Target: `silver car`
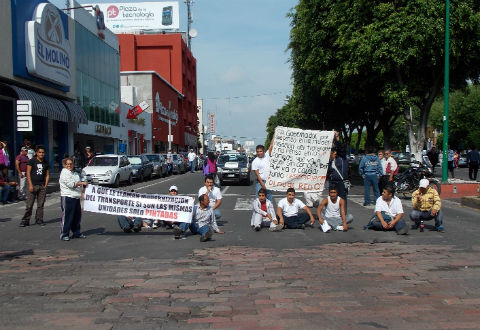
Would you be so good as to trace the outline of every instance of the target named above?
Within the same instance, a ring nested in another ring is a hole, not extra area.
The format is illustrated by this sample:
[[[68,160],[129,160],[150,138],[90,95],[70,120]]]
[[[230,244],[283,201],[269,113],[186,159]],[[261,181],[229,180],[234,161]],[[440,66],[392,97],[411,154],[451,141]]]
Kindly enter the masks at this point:
[[[163,155],[159,154],[142,154],[145,156],[153,163],[153,173],[154,175],[159,177],[163,177],[167,175],[167,166],[166,161]]]
[[[122,155],[96,155],[82,171],[82,175],[86,178],[89,183],[96,184],[106,184],[118,187],[120,183],[125,181],[131,184],[133,181],[132,168],[126,156]]]

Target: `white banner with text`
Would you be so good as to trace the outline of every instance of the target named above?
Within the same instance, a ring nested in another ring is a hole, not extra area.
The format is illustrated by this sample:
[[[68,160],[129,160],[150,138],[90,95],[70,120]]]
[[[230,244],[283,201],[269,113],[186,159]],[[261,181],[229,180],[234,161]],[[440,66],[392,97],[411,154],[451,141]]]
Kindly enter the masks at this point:
[[[278,191],[285,191],[290,187],[294,188],[297,192],[312,192],[323,191],[326,177],[334,133],[333,131],[304,130],[296,128],[282,127],[280,126],[275,129],[275,138],[271,155],[270,164],[270,172],[266,184],[267,189]]]
[[[194,198],[186,196],[177,196],[153,194],[144,194],[99,186],[93,185],[88,185],[85,191],[84,211],[115,215],[123,215],[129,217],[136,217],[159,220],[190,223],[192,219],[192,215],[194,203]]]

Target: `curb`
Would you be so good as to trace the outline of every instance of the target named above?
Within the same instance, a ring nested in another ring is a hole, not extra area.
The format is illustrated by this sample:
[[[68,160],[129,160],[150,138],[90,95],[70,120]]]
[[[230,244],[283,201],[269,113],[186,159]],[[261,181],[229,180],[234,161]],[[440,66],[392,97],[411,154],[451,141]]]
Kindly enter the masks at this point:
[[[462,205],[477,209],[479,209],[480,211],[480,197],[478,196],[465,196],[461,198],[461,203]]]

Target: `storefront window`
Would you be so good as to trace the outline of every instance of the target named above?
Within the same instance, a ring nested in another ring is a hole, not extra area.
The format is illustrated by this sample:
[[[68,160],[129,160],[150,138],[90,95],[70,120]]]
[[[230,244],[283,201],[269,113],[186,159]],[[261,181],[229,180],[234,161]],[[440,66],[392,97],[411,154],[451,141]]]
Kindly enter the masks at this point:
[[[112,48],[97,36],[91,33],[78,23],[76,23],[76,46],[77,66],[76,70],[77,80],[77,99],[86,113],[88,120],[110,125],[119,126],[120,122],[119,115],[115,112],[115,108],[119,105],[120,101],[119,80],[120,82],[119,69],[119,55],[118,51]]]

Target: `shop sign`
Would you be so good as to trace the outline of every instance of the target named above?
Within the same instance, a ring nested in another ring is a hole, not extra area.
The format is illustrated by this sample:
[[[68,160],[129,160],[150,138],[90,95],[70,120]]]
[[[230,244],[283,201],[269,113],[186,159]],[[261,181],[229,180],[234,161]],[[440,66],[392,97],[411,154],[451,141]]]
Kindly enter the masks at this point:
[[[32,75],[49,81],[62,86],[71,86],[71,50],[69,40],[65,38],[65,30],[58,10],[53,4],[47,3],[41,3],[36,8],[33,15],[33,20],[25,23],[26,64],[28,73]]]
[[[96,125],[95,128],[95,132],[98,133],[109,135],[111,135],[111,127],[103,125]]]
[[[169,108],[167,109],[162,103],[159,96],[158,92],[157,91],[155,99],[156,113],[159,113],[158,119],[161,121],[168,123],[170,118],[170,121],[171,125],[175,126],[177,124],[178,120],[178,113],[176,109],[171,109],[171,101],[169,101]]]

